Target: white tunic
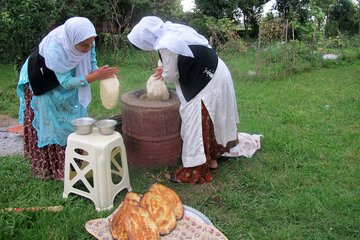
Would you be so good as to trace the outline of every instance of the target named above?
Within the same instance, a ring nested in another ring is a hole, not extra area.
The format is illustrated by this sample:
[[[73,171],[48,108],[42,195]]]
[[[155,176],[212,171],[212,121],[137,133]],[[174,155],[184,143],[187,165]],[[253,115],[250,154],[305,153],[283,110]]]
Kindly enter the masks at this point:
[[[183,167],[194,167],[206,163],[206,158],[204,150],[202,131],[202,125],[201,102],[203,102],[208,111],[214,126],[214,132],[217,143],[225,147],[229,141],[233,141],[237,139],[237,127],[236,125],[239,121],[235,93],[231,75],[225,63],[219,58],[217,69],[213,76],[211,81],[192,99],[188,103],[185,99],[182,93],[179,81],[178,54],[173,53],[166,49],[160,49],[159,51],[162,59],[163,71],[162,75],[167,83],[175,83],[176,87],[176,91],[180,102],[180,108],[179,110],[182,121],[181,126],[181,136],[183,141],[182,154]]]

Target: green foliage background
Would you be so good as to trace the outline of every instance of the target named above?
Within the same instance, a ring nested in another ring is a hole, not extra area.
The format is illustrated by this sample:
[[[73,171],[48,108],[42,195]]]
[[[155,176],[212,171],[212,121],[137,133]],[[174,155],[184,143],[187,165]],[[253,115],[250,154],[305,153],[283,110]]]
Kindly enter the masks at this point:
[[[20,65],[29,54],[31,49],[37,45],[42,37],[47,34],[50,29],[55,23],[58,18],[56,7],[54,1],[32,0],[24,0],[20,1],[14,0],[10,0],[0,5],[0,23],[1,27],[0,42],[0,62],[10,62]]]
[[[258,24],[277,19],[279,28],[274,31],[282,30],[280,36],[272,41],[283,40],[283,24],[285,19],[294,24],[295,39],[300,41],[311,42],[314,25],[314,19],[318,20],[316,41],[321,41],[322,31],[326,30],[325,38],[341,38],[350,37],[359,33],[360,19],[360,1],[357,5],[351,0],[310,0],[302,1],[298,0],[290,1],[281,0],[277,1],[274,7],[278,12],[265,17],[261,16],[262,9],[267,0],[247,0],[211,1],[195,0],[196,6],[193,12],[184,13],[181,8],[181,0],[111,0],[101,1],[91,0],[0,0],[0,23],[1,27],[0,42],[0,63],[12,63],[19,69],[30,52],[51,29],[61,24],[71,16],[81,16],[88,17],[97,26],[109,20],[115,23],[114,25],[116,34],[122,35],[120,42],[114,41],[118,37],[113,37],[111,41],[121,48],[127,45],[125,35],[140,18],[147,15],[155,15],[161,17],[164,21],[168,20],[190,25],[207,37],[218,38],[214,47],[220,46],[238,35],[244,38],[234,45],[242,51],[241,41],[249,41],[248,36],[256,38],[258,33]],[[102,38],[108,34],[112,35],[115,33],[105,31],[103,35],[99,32],[98,47],[102,47],[105,40]],[[241,30],[240,20],[242,20],[245,29]],[[223,30],[214,33],[215,28]],[[126,56],[126,50],[121,53]],[[115,49],[111,44],[107,45]],[[289,40],[291,35],[289,31]]]

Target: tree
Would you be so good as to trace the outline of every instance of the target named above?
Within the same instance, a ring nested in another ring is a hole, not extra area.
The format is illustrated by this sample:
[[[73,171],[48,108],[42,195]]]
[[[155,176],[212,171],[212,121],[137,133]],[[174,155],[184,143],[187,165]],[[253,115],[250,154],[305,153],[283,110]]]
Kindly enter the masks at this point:
[[[258,27],[259,19],[261,18],[261,14],[263,10],[263,5],[270,1],[268,0],[239,0],[237,5],[239,9],[240,8],[243,15],[243,22],[245,30],[245,35],[247,39],[249,35],[248,30],[250,26],[256,31]]]
[[[110,5],[109,5],[108,1],[86,0],[53,0],[56,2],[56,6],[58,10],[59,20],[58,24],[62,24],[64,22],[69,18],[75,16],[80,16],[85,17],[93,21],[95,17],[106,18],[106,14],[108,9],[110,9]]]
[[[296,19],[300,23],[298,24],[304,25],[308,22],[310,18],[310,14],[309,9],[310,0],[276,0],[276,4],[275,7],[281,15],[282,19],[290,19],[288,20]]]
[[[232,19],[234,18],[234,14],[237,8],[237,4],[238,0],[195,0],[196,10],[200,14],[209,16],[213,17],[217,19],[226,18]]]
[[[30,53],[32,48],[36,46],[39,42],[48,32],[58,19],[57,11],[55,5],[55,1],[31,0],[9,0],[1,2],[0,6],[0,24],[1,28],[0,41],[0,60],[3,62],[16,64],[19,68]]]
[[[33,49],[49,31],[61,24],[70,17],[77,16],[87,17],[96,25],[96,19],[103,21],[110,20],[118,33],[122,33],[132,22],[137,16],[143,16],[149,14],[153,14],[154,7],[153,0],[109,0],[105,1],[89,0],[7,0],[5,1],[1,0],[0,5],[0,24],[2,32],[0,36],[0,61],[10,63],[16,63],[19,68]],[[117,18],[113,18],[116,14]]]
[[[327,29],[331,35],[337,35],[338,31],[338,30],[344,33],[350,34],[352,35],[357,33],[358,27],[356,15],[356,7],[354,3],[350,0],[338,0],[338,4],[334,5],[330,12],[328,29]]]
[[[156,1],[154,11],[154,15],[158,16],[164,20],[170,20],[175,22],[179,22],[178,21],[181,16],[183,12],[181,2],[180,0],[163,0],[159,1]]]

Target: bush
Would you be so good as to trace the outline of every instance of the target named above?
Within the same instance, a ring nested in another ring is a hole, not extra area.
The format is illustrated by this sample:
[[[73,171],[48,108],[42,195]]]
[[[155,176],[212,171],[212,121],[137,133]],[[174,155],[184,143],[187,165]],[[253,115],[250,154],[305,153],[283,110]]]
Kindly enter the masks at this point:
[[[0,25],[2,29],[2,33],[0,36],[0,62],[15,64],[20,67],[29,54],[32,48],[36,46],[40,41],[48,32],[55,23],[57,14],[53,14],[56,12],[55,1],[31,0],[9,0],[4,2],[2,6],[1,5]]]

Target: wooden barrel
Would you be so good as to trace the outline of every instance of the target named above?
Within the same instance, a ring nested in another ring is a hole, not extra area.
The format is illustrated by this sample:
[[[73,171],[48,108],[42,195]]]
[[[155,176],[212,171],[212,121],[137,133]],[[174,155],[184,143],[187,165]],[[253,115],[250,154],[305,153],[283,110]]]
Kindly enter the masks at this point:
[[[146,99],[146,89],[138,89],[123,94],[121,97],[122,107],[122,133],[129,163],[136,166],[147,168],[166,166],[172,166],[176,165],[180,158],[182,149],[182,142],[180,132],[181,119],[179,113],[179,109],[180,103],[176,94],[175,89],[169,89],[169,100],[150,100]]]

